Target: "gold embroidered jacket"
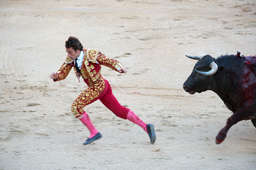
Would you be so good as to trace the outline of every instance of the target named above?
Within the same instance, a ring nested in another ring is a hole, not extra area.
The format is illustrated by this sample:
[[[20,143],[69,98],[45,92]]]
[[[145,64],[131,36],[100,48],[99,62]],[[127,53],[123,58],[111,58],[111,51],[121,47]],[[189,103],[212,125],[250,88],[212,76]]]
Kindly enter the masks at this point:
[[[76,74],[78,78],[81,76],[88,86],[91,87],[98,84],[98,85],[103,84],[99,82],[104,82],[104,80],[100,72],[101,68],[101,64],[102,65],[106,66],[118,72],[122,71],[121,70],[121,66],[119,62],[117,60],[108,58],[103,54],[102,53],[95,50],[91,50],[85,49],[84,51],[83,49],[84,55],[83,62],[82,64],[80,74],[78,71],[75,66],[75,61],[73,60],[68,56],[67,56],[65,61],[57,72],[58,76],[58,78],[53,80],[55,81],[59,81],[65,79],[69,73],[73,66]]]

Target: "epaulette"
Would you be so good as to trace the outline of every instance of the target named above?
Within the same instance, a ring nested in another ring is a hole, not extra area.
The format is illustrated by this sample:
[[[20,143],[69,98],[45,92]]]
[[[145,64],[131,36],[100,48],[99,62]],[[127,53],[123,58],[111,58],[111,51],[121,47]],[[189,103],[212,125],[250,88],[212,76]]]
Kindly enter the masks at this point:
[[[89,61],[93,63],[98,63],[97,60],[98,51],[94,50],[89,50],[88,48],[87,52],[87,56],[88,60]]]
[[[71,59],[68,55],[65,60],[65,64],[69,64],[73,63],[72,57]]]

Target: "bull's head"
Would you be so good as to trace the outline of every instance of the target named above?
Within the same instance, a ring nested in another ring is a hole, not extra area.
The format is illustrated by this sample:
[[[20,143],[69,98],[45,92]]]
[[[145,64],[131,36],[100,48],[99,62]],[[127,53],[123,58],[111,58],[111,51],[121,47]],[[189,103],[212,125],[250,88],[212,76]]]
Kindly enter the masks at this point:
[[[183,86],[184,90],[189,93],[192,94],[193,94],[196,92],[200,92],[198,93],[211,89],[212,84],[214,84],[214,80],[213,78],[214,74],[218,71],[218,66],[215,61],[215,59],[209,55],[206,55],[202,57],[192,56],[185,56],[187,57],[198,61],[195,65],[193,70],[191,74],[185,82]]]

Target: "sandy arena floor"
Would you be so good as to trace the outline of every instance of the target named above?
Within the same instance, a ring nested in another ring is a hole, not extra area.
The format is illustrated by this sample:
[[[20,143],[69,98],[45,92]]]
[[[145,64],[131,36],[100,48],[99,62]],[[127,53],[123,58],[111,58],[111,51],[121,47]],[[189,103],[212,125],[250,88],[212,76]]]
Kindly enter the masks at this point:
[[[154,170],[256,170],[256,130],[249,120],[236,125],[231,129],[225,142],[220,145],[215,145],[215,136],[224,125],[231,113],[213,91],[191,96],[182,90],[183,83],[190,74],[195,62],[184,57],[185,54],[195,55],[210,54],[215,57],[225,54],[234,54],[238,49],[244,55],[256,55],[256,2],[251,0],[90,0],[4,0],[0,0],[0,123],[0,170],[106,170],[133,170],[137,169]],[[102,75],[112,83],[114,93],[121,103],[127,106],[137,113],[142,119],[155,125],[157,134],[157,141],[155,145],[150,144],[147,136],[140,128],[126,120],[122,120],[116,117],[99,102],[94,103],[86,108],[96,126],[103,134],[103,138],[94,144],[87,146],[81,145],[88,135],[87,129],[71,114],[71,105],[73,101],[86,86],[83,82],[78,83],[73,72],[69,76],[65,81],[54,83],[49,79],[49,75],[60,67],[66,56],[64,42],[70,35],[78,36],[86,48],[98,49],[110,57],[115,57],[127,68],[128,73],[121,75],[106,68],[102,68]]]

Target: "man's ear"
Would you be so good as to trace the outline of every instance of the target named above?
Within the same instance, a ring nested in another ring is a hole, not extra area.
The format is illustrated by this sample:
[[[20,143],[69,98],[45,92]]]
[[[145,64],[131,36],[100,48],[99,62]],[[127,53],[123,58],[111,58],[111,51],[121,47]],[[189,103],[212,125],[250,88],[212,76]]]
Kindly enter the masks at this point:
[[[75,52],[77,56],[78,58],[81,52],[80,50],[75,50]]]

